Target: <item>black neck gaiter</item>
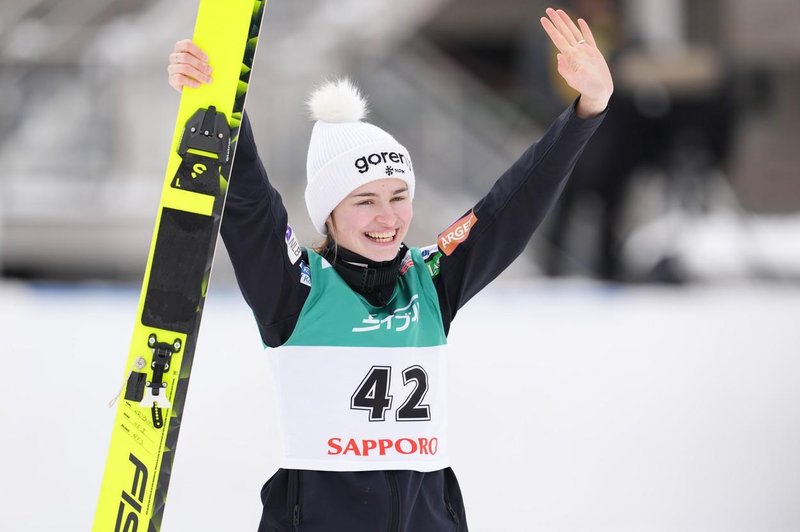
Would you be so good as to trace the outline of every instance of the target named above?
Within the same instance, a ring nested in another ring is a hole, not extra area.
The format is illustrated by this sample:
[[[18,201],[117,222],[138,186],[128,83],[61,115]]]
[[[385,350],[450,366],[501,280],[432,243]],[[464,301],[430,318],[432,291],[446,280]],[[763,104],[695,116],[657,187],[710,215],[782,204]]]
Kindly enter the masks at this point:
[[[339,246],[334,243],[331,243],[322,250],[321,255],[334,267],[337,272],[353,290],[365,296],[369,303],[376,306],[386,306],[393,293],[399,270],[400,265],[408,250],[407,246],[402,244],[395,258],[388,261],[376,262]]]

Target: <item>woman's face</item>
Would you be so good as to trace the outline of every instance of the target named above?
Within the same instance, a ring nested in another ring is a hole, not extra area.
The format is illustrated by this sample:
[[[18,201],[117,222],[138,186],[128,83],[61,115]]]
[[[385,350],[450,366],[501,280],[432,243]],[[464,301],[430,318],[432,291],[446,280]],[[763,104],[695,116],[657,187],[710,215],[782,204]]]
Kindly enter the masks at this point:
[[[413,215],[412,202],[405,182],[396,178],[384,178],[367,183],[353,191],[337,205],[327,220],[328,231],[338,245],[376,262],[385,261],[394,259],[406,234]]]

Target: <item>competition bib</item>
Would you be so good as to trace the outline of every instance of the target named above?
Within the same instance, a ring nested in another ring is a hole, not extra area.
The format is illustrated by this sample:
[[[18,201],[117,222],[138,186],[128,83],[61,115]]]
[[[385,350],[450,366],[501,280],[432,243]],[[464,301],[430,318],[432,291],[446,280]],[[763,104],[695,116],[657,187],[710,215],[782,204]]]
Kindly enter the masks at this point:
[[[350,289],[329,264],[313,251],[308,251],[309,265],[301,264],[305,282],[311,289],[292,335],[284,346],[270,351],[279,402],[284,449],[283,468],[340,471],[396,469],[431,471],[449,466],[446,448],[446,377],[444,351],[446,342],[435,288],[419,250],[412,248],[401,266],[396,288],[386,306],[376,307]]]
[[[284,347],[271,353],[278,394],[285,451],[282,468],[341,471],[355,471],[388,469],[437,470],[448,466],[446,426],[446,369],[442,346],[419,348],[311,347]]]

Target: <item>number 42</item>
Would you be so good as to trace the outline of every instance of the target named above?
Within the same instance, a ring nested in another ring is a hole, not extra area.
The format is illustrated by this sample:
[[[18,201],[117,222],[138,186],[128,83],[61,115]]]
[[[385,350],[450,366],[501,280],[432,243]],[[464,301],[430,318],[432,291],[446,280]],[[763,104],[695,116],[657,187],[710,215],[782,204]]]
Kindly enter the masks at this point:
[[[369,412],[369,421],[385,421],[385,412],[391,408],[393,397],[389,392],[391,377],[391,366],[373,366],[351,397],[350,408],[356,410],[365,410]],[[403,370],[402,374],[404,386],[413,382],[414,388],[406,400],[395,412],[397,422],[406,421],[426,421],[431,419],[429,405],[421,404],[428,390],[428,375],[420,365],[414,365]]]

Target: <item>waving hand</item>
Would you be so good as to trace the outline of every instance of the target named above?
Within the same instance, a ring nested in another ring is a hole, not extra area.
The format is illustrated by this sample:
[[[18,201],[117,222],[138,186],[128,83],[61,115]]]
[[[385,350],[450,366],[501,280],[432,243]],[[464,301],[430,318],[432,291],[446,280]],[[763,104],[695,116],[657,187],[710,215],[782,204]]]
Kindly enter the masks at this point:
[[[546,12],[547,16],[540,19],[542,26],[557,49],[558,71],[568,85],[581,94],[576,113],[583,117],[590,117],[603,112],[613,91],[613,83],[609,68],[604,57],[597,47],[589,25],[582,19],[578,19],[577,26],[563,10],[548,8]]]

